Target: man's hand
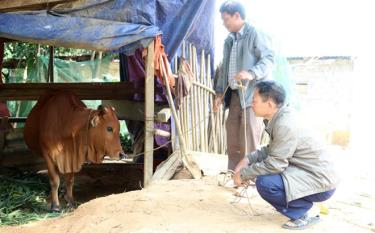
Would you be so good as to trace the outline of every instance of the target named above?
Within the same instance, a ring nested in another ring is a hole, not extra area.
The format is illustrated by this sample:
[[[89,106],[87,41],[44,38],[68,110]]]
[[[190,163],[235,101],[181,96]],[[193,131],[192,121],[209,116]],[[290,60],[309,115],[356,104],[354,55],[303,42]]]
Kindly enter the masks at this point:
[[[233,177],[233,180],[236,186],[239,187],[243,185],[242,181],[239,170],[237,173],[236,171]]]
[[[244,158],[237,164],[235,168],[235,172],[241,172],[239,171],[243,168],[245,168],[249,166],[249,161],[247,157],[248,156],[244,156]]]
[[[233,179],[234,183],[238,186],[242,186],[244,182],[241,178],[241,174],[240,172],[242,168],[245,168],[249,166],[249,161],[246,155],[237,165],[235,169],[235,173],[233,177]]]
[[[244,70],[240,72],[233,78],[238,81],[244,80],[248,80],[250,81],[254,79],[255,79],[254,75],[251,73],[247,71]]]
[[[218,111],[221,104],[222,104],[222,100],[223,94],[216,94],[213,107],[213,112],[217,112]]]

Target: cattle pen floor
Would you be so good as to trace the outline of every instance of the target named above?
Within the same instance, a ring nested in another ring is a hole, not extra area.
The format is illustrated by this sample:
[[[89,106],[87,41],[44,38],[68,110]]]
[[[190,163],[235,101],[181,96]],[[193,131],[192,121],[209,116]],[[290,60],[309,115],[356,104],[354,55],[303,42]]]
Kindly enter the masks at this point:
[[[0,233],[25,232],[33,233],[48,232],[114,232],[135,232],[139,233],[154,232],[259,232],[289,232],[280,227],[287,219],[278,213],[257,195],[256,190],[248,189],[252,211],[246,199],[242,199],[237,203],[231,203],[236,199],[235,190],[217,185],[218,176],[206,176],[199,180],[173,180],[154,183],[148,188],[97,198],[82,204],[74,211],[57,218],[35,222],[25,225],[0,227]],[[356,173],[346,172],[352,165],[349,154],[342,154],[340,160],[349,162],[340,165],[343,172],[341,184],[333,198],[323,204],[328,210],[328,214],[321,215],[324,221],[303,232],[375,232],[375,198],[374,185],[375,177],[373,172],[362,167]],[[76,194],[77,198],[85,193],[78,188]],[[104,188],[97,184],[95,188],[99,191]],[[315,210],[319,211],[319,205],[316,205]]]

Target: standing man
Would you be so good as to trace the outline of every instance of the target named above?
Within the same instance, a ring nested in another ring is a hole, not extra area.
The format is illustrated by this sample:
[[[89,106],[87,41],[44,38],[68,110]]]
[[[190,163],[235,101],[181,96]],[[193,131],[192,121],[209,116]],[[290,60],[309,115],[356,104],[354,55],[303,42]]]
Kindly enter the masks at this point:
[[[236,165],[243,157],[246,152],[250,152],[256,150],[259,145],[263,126],[262,119],[255,117],[251,104],[252,97],[254,86],[257,80],[266,79],[271,72],[274,59],[274,52],[269,48],[269,44],[265,36],[260,33],[245,21],[245,10],[242,4],[235,1],[225,1],[220,8],[221,15],[224,25],[230,33],[225,41],[221,75],[219,75],[215,88],[216,94],[214,105],[214,112],[216,112],[223,101],[225,102],[225,107],[229,107],[229,115],[226,123],[228,156],[228,170],[234,170]]]
[[[268,122],[266,125],[266,131],[270,136],[270,140],[269,145],[246,155],[235,168],[234,183],[240,186],[244,181],[256,179],[256,187],[261,197],[266,201],[276,208],[276,210],[291,219],[281,227],[289,229],[303,229],[308,227],[320,220],[319,216],[308,216],[308,210],[313,206],[313,202],[320,202],[329,199],[335,191],[338,180],[333,164],[330,160],[329,155],[323,143],[305,126],[301,123],[290,108],[284,105],[285,99],[285,90],[278,84],[272,81],[262,81],[256,84],[253,97],[252,106],[256,116],[262,117]]]

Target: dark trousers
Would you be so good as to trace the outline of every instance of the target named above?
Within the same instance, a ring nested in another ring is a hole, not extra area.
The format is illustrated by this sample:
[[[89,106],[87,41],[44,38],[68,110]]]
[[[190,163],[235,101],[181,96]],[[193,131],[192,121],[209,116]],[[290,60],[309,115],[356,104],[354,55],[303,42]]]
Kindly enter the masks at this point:
[[[239,96],[236,91],[232,91],[231,101],[230,101],[228,118],[226,122],[228,157],[228,169],[234,170],[239,161],[243,158],[246,154],[256,150],[260,143],[263,126],[262,118],[256,117],[254,112],[251,107],[246,108],[246,110],[242,109]],[[245,137],[247,140],[247,149],[245,146]],[[246,122],[246,128],[245,125],[245,120]],[[246,111],[246,114],[243,113]]]
[[[305,215],[309,209],[313,206],[313,202],[321,202],[326,200],[330,198],[334,193],[335,189],[329,191],[318,193],[300,198],[292,201],[286,204],[286,197],[284,185],[281,175],[277,174],[272,175],[268,175],[258,176],[256,180],[256,186],[259,193],[262,198],[276,208],[277,211],[284,215],[293,220],[297,219]]]

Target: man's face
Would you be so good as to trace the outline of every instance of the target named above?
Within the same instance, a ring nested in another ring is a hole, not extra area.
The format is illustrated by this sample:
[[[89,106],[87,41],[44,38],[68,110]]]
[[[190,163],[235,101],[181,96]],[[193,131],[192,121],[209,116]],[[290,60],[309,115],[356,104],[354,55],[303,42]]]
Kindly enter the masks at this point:
[[[252,107],[254,112],[257,117],[267,117],[271,111],[272,109],[272,105],[270,102],[271,100],[269,99],[265,101],[263,101],[263,100],[259,93],[258,89],[255,89],[253,94]]]
[[[237,30],[238,26],[237,26],[239,22],[237,21],[241,19],[239,13],[237,12],[233,15],[231,15],[225,12],[224,12],[220,14],[223,21],[223,25],[226,27],[229,32],[237,32]]]

